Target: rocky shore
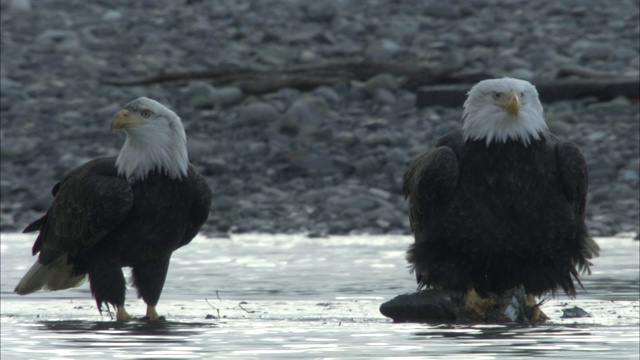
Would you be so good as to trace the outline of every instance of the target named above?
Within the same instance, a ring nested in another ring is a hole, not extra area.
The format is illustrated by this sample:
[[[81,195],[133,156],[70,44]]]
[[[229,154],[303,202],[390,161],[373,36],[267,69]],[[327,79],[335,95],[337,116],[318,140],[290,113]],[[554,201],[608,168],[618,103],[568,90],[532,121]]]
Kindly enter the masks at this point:
[[[345,59],[370,59],[401,63],[427,64],[440,72],[461,73],[483,72],[495,77],[510,76],[530,80],[555,78],[560,67],[579,66],[616,77],[637,77],[640,69],[638,3],[634,0],[610,2],[576,0],[554,1],[462,0],[446,2],[401,0],[259,1],[89,1],[85,2],[1,0],[1,134],[0,231],[18,231],[42,214],[51,202],[50,188],[73,168],[95,157],[116,155],[125,135],[108,133],[111,116],[128,102],[140,96],[149,96],[173,108],[183,119],[189,138],[190,159],[209,180],[216,198],[204,232],[210,235],[244,232],[331,234],[366,233],[409,234],[407,205],[401,193],[402,176],[409,161],[428,149],[438,137],[460,126],[461,107],[416,107],[416,92],[403,86],[405,80],[382,72],[365,81],[346,80],[306,90],[287,88],[261,95],[247,94],[235,85],[216,86],[205,80],[181,81],[123,87],[102,84],[102,80],[124,80],[152,76],[165,71],[205,70],[223,66],[283,67]],[[605,103],[589,98],[544,103],[548,126],[558,137],[576,142],[586,156],[590,173],[588,223],[595,237],[639,232],[640,122],[638,99],[619,97]]]

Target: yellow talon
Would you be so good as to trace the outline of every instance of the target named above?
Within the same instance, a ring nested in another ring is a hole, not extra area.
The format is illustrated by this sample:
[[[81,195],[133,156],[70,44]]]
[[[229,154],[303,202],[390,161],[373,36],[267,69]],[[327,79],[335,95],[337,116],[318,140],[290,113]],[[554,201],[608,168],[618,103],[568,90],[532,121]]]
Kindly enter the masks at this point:
[[[125,306],[117,306],[117,310],[116,319],[118,321],[129,321],[131,318],[129,314],[126,311],[124,307]]]
[[[156,311],[154,306],[147,306],[146,315],[147,318],[151,320],[157,320],[160,318]]]
[[[540,308],[541,303],[537,303],[535,296],[531,294],[527,294],[525,302],[526,309],[531,313],[529,320],[533,322],[543,322],[549,320],[549,317],[545,314],[544,314]]]
[[[496,304],[495,300],[490,298],[483,298],[477,293],[475,289],[471,289],[464,295],[464,304],[465,310],[472,312],[478,315],[481,319],[485,319],[486,315],[483,309],[484,308],[494,307]]]

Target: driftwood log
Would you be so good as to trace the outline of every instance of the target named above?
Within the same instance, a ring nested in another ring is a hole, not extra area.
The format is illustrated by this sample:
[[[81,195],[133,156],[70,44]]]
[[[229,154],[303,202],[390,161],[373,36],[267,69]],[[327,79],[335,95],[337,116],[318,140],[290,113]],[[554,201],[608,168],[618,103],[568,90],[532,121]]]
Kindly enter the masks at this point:
[[[258,95],[275,91],[287,87],[307,91],[322,85],[331,85],[339,82],[352,80],[365,81],[378,74],[386,73],[398,77],[403,88],[417,92],[416,105],[420,107],[437,105],[451,107],[461,107],[467,92],[473,84],[483,79],[495,77],[494,75],[479,72],[469,73],[462,68],[443,69],[420,64],[408,64],[360,60],[354,61],[346,60],[314,65],[306,65],[275,69],[257,67],[227,66],[209,70],[198,71],[164,72],[151,77],[124,81],[105,79],[101,82],[108,85],[121,86],[146,85],[167,82],[202,80],[208,81],[217,86],[230,85],[237,86],[246,94]],[[580,67],[558,69],[558,79],[533,81],[539,91],[542,102],[547,102],[592,96],[603,102],[621,95],[635,100],[640,97],[640,83],[638,77],[630,78],[619,78],[603,73]],[[564,77],[580,77],[583,79],[566,78]]]
[[[615,78],[611,79],[595,78],[588,79],[566,79],[531,81],[537,88],[541,102],[551,102],[560,100],[577,99],[587,97],[594,97],[601,101],[607,101],[620,96],[624,96],[630,99],[637,100],[640,96],[640,82],[638,78]],[[474,84],[451,84],[445,85],[424,86],[418,89],[416,103],[417,107],[425,107],[437,105],[448,107],[462,107],[467,93]]]
[[[461,73],[459,69],[449,69],[445,71],[427,65],[415,64],[408,64],[360,60],[354,61],[334,61],[322,64],[295,66],[284,68],[272,68],[229,66],[208,70],[198,71],[166,72],[150,77],[125,81],[106,79],[101,80],[103,84],[119,86],[147,85],[151,84],[174,81],[206,80],[215,85],[231,85],[239,87],[247,94],[257,95],[278,90],[285,87],[296,88],[302,90],[309,90],[322,85],[330,85],[338,82],[352,80],[365,81],[378,74],[386,73],[399,77],[404,88],[414,90],[421,86],[435,84],[472,83],[492,76],[484,73]]]

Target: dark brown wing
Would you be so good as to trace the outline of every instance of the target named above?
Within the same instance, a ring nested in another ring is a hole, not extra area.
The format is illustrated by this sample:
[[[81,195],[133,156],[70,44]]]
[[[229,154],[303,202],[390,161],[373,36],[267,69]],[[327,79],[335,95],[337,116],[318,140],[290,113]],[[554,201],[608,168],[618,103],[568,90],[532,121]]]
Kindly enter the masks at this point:
[[[456,185],[459,174],[459,168],[457,159],[452,149],[447,147],[437,147],[420,156],[411,163],[404,177],[403,188],[405,196],[409,200],[411,228],[414,233],[418,231],[422,223],[428,221],[430,210],[435,201],[446,198]]]
[[[432,224],[432,215],[439,205],[447,201],[458,183],[459,171],[458,155],[462,146],[462,134],[458,130],[439,139],[434,148],[414,160],[409,166],[404,176],[403,183],[403,192],[409,203],[410,222],[415,241],[407,251],[407,260],[416,274],[417,281],[420,287],[424,286],[427,264],[422,257],[423,248],[427,241],[427,231]]]
[[[599,255],[599,247],[593,239],[589,236],[587,227],[584,223],[585,210],[586,206],[588,186],[588,175],[586,162],[582,154],[576,145],[566,141],[558,143],[556,150],[557,163],[564,194],[568,201],[572,204],[577,221],[581,222],[582,229],[580,239],[582,247],[581,255],[576,261],[579,272],[586,271],[590,273],[589,267],[591,264],[589,260]]]
[[[434,148],[414,160],[409,166],[404,176],[403,183],[403,191],[405,196],[409,201],[411,227],[414,234],[418,235],[419,228],[428,224],[431,209],[436,201],[443,200],[447,198],[458,182],[459,170],[457,155],[462,145],[462,137],[461,132],[455,131],[439,139]]]
[[[180,244],[180,246],[187,245],[197,234],[209,215],[213,195],[210,187],[206,179],[199,174],[192,165],[190,165],[188,174],[190,183],[192,181],[192,191],[195,199],[190,212],[189,222],[187,228]]]
[[[113,158],[106,158],[92,161],[85,164],[71,172],[64,180],[57,184],[54,191],[55,197],[53,202],[45,217],[28,226],[25,230],[32,230],[39,224],[40,233],[32,249],[34,255],[40,251],[39,261],[45,265],[63,254],[75,255],[93,246],[108,233],[122,222],[133,205],[133,193],[129,184],[124,179],[117,177]]]
[[[588,184],[588,177],[586,161],[576,145],[568,141],[564,141],[557,144],[556,150],[558,166],[564,192],[567,199],[570,203],[574,204],[574,209],[575,213],[581,215],[585,212]]]

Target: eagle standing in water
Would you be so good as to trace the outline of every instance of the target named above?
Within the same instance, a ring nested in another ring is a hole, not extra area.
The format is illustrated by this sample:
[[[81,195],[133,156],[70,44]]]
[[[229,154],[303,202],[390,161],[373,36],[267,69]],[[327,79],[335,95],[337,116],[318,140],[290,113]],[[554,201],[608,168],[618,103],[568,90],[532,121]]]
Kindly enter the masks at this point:
[[[160,319],[155,309],[165,281],[172,252],[192,241],[208,217],[213,194],[207,182],[188,161],[185,132],[181,120],[175,113],[156,101],[143,97],[130,103],[112,118],[111,130],[124,129],[126,140],[118,156],[93,160],[73,170],[52,189],[53,203],[45,215],[28,226],[23,232],[40,231],[31,251],[39,257],[14,290],[17,294],[25,295],[41,289],[58,290],[79,286],[88,274],[91,292],[101,312],[104,304],[117,309],[116,320],[123,321],[131,319],[124,308],[126,287],[122,267],[131,267],[133,284],[147,305],[146,317],[152,320]]]
[[[535,297],[561,289],[570,296],[576,296],[574,280],[580,285],[579,272],[589,272],[590,259],[598,255],[599,248],[589,234],[585,221],[585,210],[588,180],[585,160],[578,148],[571,142],[558,141],[548,130],[536,89],[529,82],[510,78],[484,80],[472,88],[464,105],[462,130],[452,132],[439,139],[433,148],[413,161],[404,176],[403,191],[409,202],[411,227],[416,241],[407,250],[407,259],[416,275],[419,286],[450,290],[464,295],[465,308],[483,316],[482,308],[493,305],[487,295],[500,294],[515,287],[524,286],[527,307],[537,308]],[[538,316],[543,319],[545,315],[538,311]]]

